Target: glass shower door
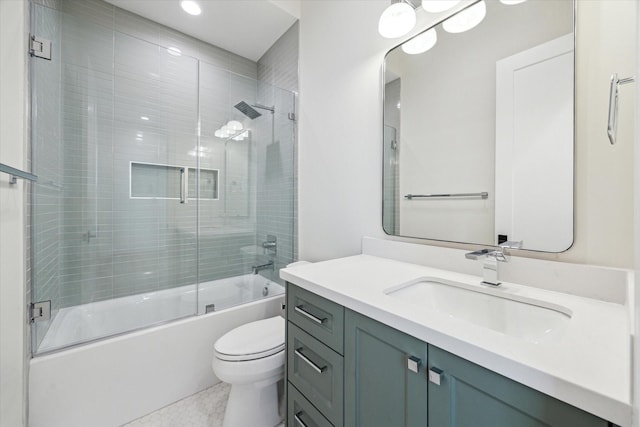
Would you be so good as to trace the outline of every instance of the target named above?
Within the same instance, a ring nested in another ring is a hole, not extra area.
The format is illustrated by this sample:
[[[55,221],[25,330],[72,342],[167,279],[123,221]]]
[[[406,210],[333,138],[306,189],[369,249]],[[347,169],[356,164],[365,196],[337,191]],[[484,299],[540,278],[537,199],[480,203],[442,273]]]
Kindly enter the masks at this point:
[[[32,170],[41,177],[32,194],[32,301],[51,301],[51,320],[33,324],[33,353],[40,353],[140,328],[196,313],[198,272],[197,216],[198,212],[198,70],[197,60],[117,32],[100,22],[100,17],[78,13],[63,2],[60,11],[34,4],[32,28],[35,34],[52,40],[52,61],[32,57]]]

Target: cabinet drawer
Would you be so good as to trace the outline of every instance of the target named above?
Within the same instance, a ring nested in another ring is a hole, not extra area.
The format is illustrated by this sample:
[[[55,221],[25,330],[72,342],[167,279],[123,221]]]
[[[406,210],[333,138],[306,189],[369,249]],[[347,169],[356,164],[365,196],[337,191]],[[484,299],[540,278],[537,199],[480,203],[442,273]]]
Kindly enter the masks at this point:
[[[289,284],[287,294],[287,312],[288,320],[294,323],[307,332],[319,340],[339,353],[343,355],[343,336],[344,308],[340,305],[293,285]]]
[[[287,378],[309,401],[314,402],[314,406],[335,426],[341,426],[343,417],[343,357],[293,324],[288,321],[287,346]]]
[[[287,393],[288,393],[287,400],[287,427],[334,427],[295,387],[289,383]]]

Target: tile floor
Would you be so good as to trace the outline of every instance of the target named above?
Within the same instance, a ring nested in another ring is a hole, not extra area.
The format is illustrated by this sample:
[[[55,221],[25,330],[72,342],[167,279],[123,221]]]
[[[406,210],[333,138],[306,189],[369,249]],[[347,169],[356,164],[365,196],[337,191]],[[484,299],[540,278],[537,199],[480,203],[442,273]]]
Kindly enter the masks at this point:
[[[122,426],[123,427],[221,427],[223,420],[225,408],[230,388],[228,384],[224,383],[220,383],[216,385],[135,420]],[[284,427],[283,423],[276,427]]]

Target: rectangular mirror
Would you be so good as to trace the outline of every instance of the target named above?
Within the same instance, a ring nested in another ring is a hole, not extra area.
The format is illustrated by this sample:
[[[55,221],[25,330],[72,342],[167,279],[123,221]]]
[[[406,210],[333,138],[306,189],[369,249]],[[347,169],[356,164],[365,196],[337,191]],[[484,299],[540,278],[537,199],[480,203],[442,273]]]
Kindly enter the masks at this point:
[[[456,242],[496,245],[506,240],[523,241],[523,249],[548,252],[563,252],[573,243],[574,91],[575,3],[571,0],[522,1],[484,0],[472,4],[454,16],[485,8],[484,20],[468,31],[451,33],[444,30],[453,20],[448,19],[388,52],[384,65],[383,227],[387,234]],[[424,46],[434,43],[434,31],[436,42],[429,50],[416,54],[407,53],[422,35]]]

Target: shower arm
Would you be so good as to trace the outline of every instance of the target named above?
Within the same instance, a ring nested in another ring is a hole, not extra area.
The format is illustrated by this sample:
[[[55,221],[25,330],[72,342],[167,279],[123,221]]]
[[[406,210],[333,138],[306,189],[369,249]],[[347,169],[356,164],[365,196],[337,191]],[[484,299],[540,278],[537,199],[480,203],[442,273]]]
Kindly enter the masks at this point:
[[[257,108],[269,111],[270,111],[273,115],[275,111],[275,107],[273,106],[269,107],[262,104],[259,104],[255,103],[257,104],[253,104],[250,106]]]

